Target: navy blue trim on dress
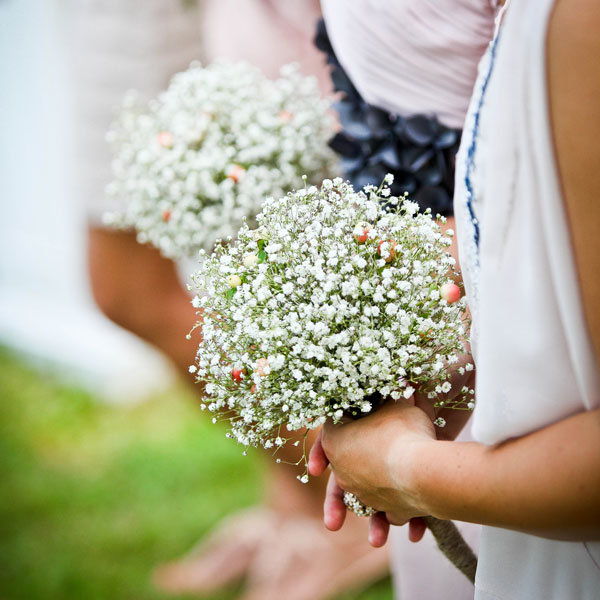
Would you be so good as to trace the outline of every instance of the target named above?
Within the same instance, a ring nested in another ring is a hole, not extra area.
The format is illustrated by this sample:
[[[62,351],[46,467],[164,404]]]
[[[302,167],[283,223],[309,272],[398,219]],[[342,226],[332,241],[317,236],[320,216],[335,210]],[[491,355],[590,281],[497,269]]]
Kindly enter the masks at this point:
[[[476,111],[474,115],[473,124],[473,128],[471,142],[467,151],[465,174],[464,180],[466,191],[466,204],[473,227],[473,234],[475,245],[478,250],[480,237],[479,222],[474,211],[474,192],[472,182],[472,177],[475,167],[475,156],[479,131],[480,117],[487,89],[491,76],[495,60],[497,44],[499,39],[499,33],[491,44],[490,52],[489,67],[482,85],[481,91]]]
[[[434,115],[419,114],[403,117],[388,112],[365,102],[338,61],[328,36],[324,22],[319,20],[314,44],[326,54],[335,90],[343,95],[335,105],[343,129],[330,140],[330,146],[339,154],[344,174],[356,189],[369,184],[379,185],[388,172],[394,174],[394,182],[391,187],[392,194],[398,196],[408,191],[409,197],[417,202],[422,210],[430,208],[433,214],[453,215],[455,157],[460,143],[461,130],[446,127],[440,123]]]

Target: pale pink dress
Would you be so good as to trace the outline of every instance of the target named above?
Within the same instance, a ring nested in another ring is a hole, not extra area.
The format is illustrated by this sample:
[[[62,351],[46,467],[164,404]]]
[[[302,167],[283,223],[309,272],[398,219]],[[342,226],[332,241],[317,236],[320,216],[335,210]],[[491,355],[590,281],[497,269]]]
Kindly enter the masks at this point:
[[[330,93],[332,87],[328,69],[326,68],[323,55],[313,44],[317,21],[321,18],[320,0],[296,0],[292,1],[270,0],[206,0],[204,10],[202,30],[207,62],[220,58],[227,58],[231,60],[245,60],[259,67],[269,77],[276,77],[282,65],[291,62],[298,62],[302,73],[317,76],[323,94]]]

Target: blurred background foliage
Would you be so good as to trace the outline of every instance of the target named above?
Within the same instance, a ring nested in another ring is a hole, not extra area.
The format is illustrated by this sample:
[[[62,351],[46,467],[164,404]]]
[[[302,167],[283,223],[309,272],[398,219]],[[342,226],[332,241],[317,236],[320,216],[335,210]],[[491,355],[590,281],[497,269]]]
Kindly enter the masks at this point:
[[[182,555],[225,514],[256,502],[261,494],[263,459],[255,452],[243,458],[240,447],[225,438],[223,430],[202,416],[189,389],[182,386],[135,406],[113,406],[101,403],[87,392],[31,370],[7,351],[0,349],[0,596],[3,600],[158,599],[175,598],[159,593],[151,583],[152,569],[159,563]],[[344,600],[391,600],[391,583],[385,580],[364,591],[343,595]],[[210,600],[235,599],[236,589],[230,589]]]

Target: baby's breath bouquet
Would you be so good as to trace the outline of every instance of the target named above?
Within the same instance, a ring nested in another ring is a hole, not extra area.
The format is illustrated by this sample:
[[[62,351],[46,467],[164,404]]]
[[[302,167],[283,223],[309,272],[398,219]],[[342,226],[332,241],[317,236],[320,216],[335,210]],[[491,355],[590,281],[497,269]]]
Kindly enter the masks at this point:
[[[256,68],[242,62],[232,63],[222,61],[205,67],[193,62],[189,69],[174,76],[167,90],[149,102],[142,101],[135,92],[128,93],[124,100],[122,111],[106,136],[114,151],[114,180],[108,187],[108,193],[122,200],[125,206],[121,212],[105,215],[105,222],[112,226],[137,229],[139,242],[151,242],[167,257],[176,258],[195,255],[200,248],[210,249],[216,240],[236,233],[244,217],[253,218],[260,209],[264,196],[279,196],[301,185],[304,173],[310,180],[318,181],[334,167],[334,156],[326,144],[332,133],[327,101],[320,97],[315,78],[302,76],[294,64],[282,67],[279,79],[269,80]]]
[[[459,363],[459,356],[465,353],[466,304],[453,280],[455,261],[448,252],[452,231],[443,233],[438,222],[408,199],[390,196],[390,175],[379,189],[371,185],[358,192],[340,179],[324,181],[321,188],[309,187],[265,202],[255,230],[243,224],[236,241],[217,246],[213,254],[205,258],[193,279],[200,293],[192,301],[201,312],[202,339],[192,371],[206,386],[205,408],[231,423],[228,434],[245,446],[261,446],[274,451],[294,438],[294,433],[319,427],[328,419],[338,422],[346,415],[357,417],[373,411],[378,398],[410,398],[417,388],[437,407],[472,409],[472,390],[465,387],[448,397],[452,386],[448,366]],[[368,510],[349,494],[346,499],[349,508],[368,514]],[[440,416],[435,425],[445,425]],[[298,477],[306,482],[307,472]]]

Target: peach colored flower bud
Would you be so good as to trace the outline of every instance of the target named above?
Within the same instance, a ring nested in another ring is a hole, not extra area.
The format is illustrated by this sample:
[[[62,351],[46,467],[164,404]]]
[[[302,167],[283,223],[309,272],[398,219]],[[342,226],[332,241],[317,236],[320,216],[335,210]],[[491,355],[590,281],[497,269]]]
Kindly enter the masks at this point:
[[[380,256],[385,258],[384,259],[387,263],[391,262],[394,258],[396,253],[395,251],[396,243],[394,240],[382,240],[378,245],[377,251]],[[388,245],[384,248],[384,244]]]
[[[460,288],[454,283],[449,282],[441,286],[440,290],[440,294],[443,299],[450,304],[454,303],[460,299]]]
[[[283,123],[287,123],[291,121],[293,117],[293,113],[289,111],[286,110],[282,110],[278,115],[279,120]]]
[[[168,131],[162,131],[157,134],[157,141],[160,146],[164,148],[172,148],[174,144],[174,137],[172,133]]]
[[[232,165],[227,171],[227,177],[231,179],[237,184],[243,177],[246,171],[244,168],[239,165]]]
[[[368,235],[371,228],[369,224],[363,224],[356,227],[354,231],[354,236],[357,242],[363,244],[368,240]]]
[[[256,372],[261,376],[266,376],[268,373],[269,364],[267,359],[265,358],[260,358],[257,360],[256,367]]]

